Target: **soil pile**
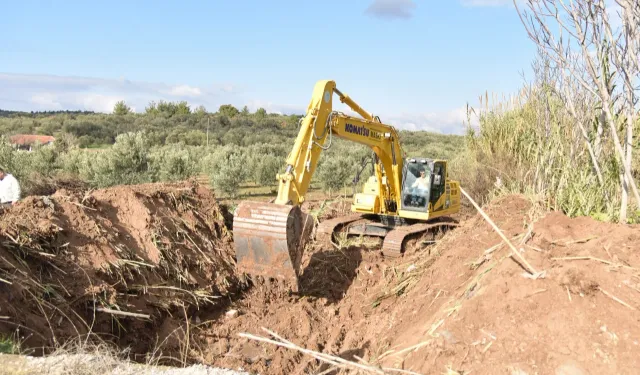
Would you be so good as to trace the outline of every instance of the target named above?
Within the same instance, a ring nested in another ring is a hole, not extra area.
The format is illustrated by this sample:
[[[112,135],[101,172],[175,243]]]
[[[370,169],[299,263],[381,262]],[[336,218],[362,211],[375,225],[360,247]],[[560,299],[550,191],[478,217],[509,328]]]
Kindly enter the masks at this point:
[[[455,371],[460,374],[595,374],[606,373],[627,374],[636,373],[640,365],[640,253],[640,227],[602,223],[586,217],[570,218],[558,213],[551,213],[532,223],[530,218],[534,208],[523,197],[510,196],[489,205],[488,213],[526,259],[543,277],[534,278],[510,256],[511,251],[480,216],[468,222],[463,228],[448,235],[435,249],[436,256],[423,271],[412,290],[388,308],[387,313],[403,317],[382,336],[391,351],[379,361],[426,374]]]
[[[147,356],[171,355],[181,360],[265,374],[333,373],[328,365],[300,352],[238,336],[242,332],[269,338],[263,327],[304,348],[374,365],[425,374],[558,374],[635,373],[640,365],[640,227],[601,223],[589,218],[569,218],[556,212],[545,215],[522,196],[507,196],[485,207],[488,214],[539,274],[535,278],[511,256],[511,250],[481,216],[464,214],[460,227],[443,235],[428,234],[412,241],[404,258],[384,259],[377,246],[365,246],[356,238],[339,238],[336,246],[329,248],[311,243],[304,258],[300,292],[292,293],[278,283],[256,280],[249,282],[235,274],[228,215],[216,202],[213,193],[194,184],[155,185],[109,188],[84,194],[59,191],[51,197],[27,199],[0,217],[0,326],[1,332],[12,332],[17,328],[34,343],[47,344],[90,331],[111,335],[118,345],[132,345],[135,353],[151,353]],[[321,221],[344,213],[349,205],[342,202],[306,202]]]
[[[522,196],[509,196],[488,205],[487,213],[542,276],[535,279],[519,264],[510,257],[510,250],[482,217],[475,216],[431,245],[418,241],[401,260],[384,259],[377,249],[367,249],[356,244],[338,249],[312,248],[305,263],[300,295],[291,295],[267,284],[256,285],[228,307],[229,314],[200,317],[206,322],[192,337],[205,342],[201,360],[206,363],[233,368],[242,367],[261,374],[318,373],[329,369],[329,365],[293,350],[239,337],[241,332],[272,338],[262,328],[268,329],[305,348],[383,367],[391,367],[422,374],[560,374],[633,373],[640,367],[640,260],[636,250],[640,247],[639,227],[600,223],[589,218],[569,218],[555,212],[532,222],[538,211]]]
[[[87,192],[59,190],[52,196],[28,197],[0,215],[0,332],[6,335],[20,334],[13,341],[22,341],[26,347],[51,346],[91,332],[122,345],[132,344],[134,352],[142,353],[153,350],[194,311],[218,305],[223,297],[235,292],[242,283],[235,275],[231,236],[224,224],[226,213],[218,205],[212,192],[194,183],[125,186]]]

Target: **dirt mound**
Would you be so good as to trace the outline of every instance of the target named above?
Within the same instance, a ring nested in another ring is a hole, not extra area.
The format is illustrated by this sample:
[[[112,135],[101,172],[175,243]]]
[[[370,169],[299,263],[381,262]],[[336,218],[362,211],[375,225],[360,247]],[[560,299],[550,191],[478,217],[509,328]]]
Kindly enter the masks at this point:
[[[376,248],[366,247],[355,238],[331,249],[312,244],[304,258],[300,292],[294,294],[277,284],[258,280],[247,282],[234,273],[233,252],[225,225],[230,215],[217,205],[210,191],[189,185],[147,185],[100,190],[83,194],[60,192],[49,198],[29,198],[0,218],[0,277],[14,284],[0,283],[0,317],[0,328],[6,333],[20,325],[21,332],[50,345],[53,338],[91,330],[108,334],[120,345],[133,345],[135,353],[145,353],[160,345],[162,352],[151,352],[150,356],[170,355],[211,365],[267,374],[324,372],[331,366],[297,351],[241,337],[240,332],[268,337],[263,327],[302,347],[382,367],[392,367],[423,374],[550,374],[633,373],[640,365],[640,254],[640,227],[601,223],[589,218],[570,218],[555,212],[533,221],[541,212],[522,196],[507,196],[488,205],[485,210],[541,276],[534,278],[510,256],[510,249],[479,214],[460,221],[462,226],[441,236],[426,235],[413,241],[406,255],[398,259],[385,259]],[[349,210],[345,202],[306,202],[321,221]],[[117,310],[148,315],[150,319],[112,314]]]
[[[640,314],[640,287],[640,255],[636,252],[640,245],[639,226],[627,226],[603,223],[584,217],[571,219],[559,213],[550,213],[529,227],[531,206],[524,198],[511,196],[492,204],[487,212],[533,267],[545,273],[543,278],[532,279],[524,269],[509,256],[510,250],[482,218],[473,219],[438,245],[438,255],[411,290],[389,312],[406,318],[383,335],[393,352],[383,358],[382,363],[397,365],[421,373],[441,373],[448,369],[462,373],[487,374],[503,373],[520,374],[559,374],[634,373],[640,366]]]
[[[304,265],[303,288],[299,295],[282,294],[277,287],[264,284],[257,285],[228,307],[229,314],[201,317],[205,322],[192,338],[204,341],[201,360],[205,363],[233,368],[241,367],[265,374],[323,372],[329,365],[293,350],[238,337],[241,332],[268,337],[263,327],[303,347],[354,361],[362,360],[380,366],[398,368],[422,374],[460,373],[491,374],[499,373],[518,374],[553,373],[561,374],[632,373],[640,364],[640,328],[637,310],[640,306],[638,257],[632,250],[639,248],[638,227],[604,224],[588,218],[571,219],[554,212],[528,227],[537,212],[529,201],[519,196],[508,196],[488,206],[486,211],[536,269],[545,272],[542,278],[531,279],[525,269],[509,257],[509,249],[483,218],[474,216],[457,229],[448,233],[433,246],[418,246],[400,260],[383,259],[377,251],[358,246],[338,249],[313,249]]]
[[[224,224],[224,212],[218,205],[212,192],[196,185],[183,183],[130,186],[83,192],[60,189],[53,196],[28,197],[0,215],[0,316],[0,332],[6,335],[20,334],[16,339],[28,347],[56,345],[66,339],[91,332],[122,345],[132,344],[135,352],[149,352],[187,317],[198,309],[219,305],[221,298],[237,290],[242,283],[234,274],[234,263],[229,234]]]

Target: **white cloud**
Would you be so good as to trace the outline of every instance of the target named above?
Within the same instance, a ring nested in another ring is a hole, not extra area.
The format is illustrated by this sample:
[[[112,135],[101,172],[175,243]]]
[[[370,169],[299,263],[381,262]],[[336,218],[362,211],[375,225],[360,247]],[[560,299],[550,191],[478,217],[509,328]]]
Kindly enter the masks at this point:
[[[382,122],[387,123],[401,130],[421,130],[447,134],[464,134],[467,124],[466,107],[461,107],[449,111],[433,112],[414,114],[405,114],[384,116],[380,115]],[[472,126],[475,125],[472,117]]]
[[[415,1],[410,0],[374,0],[365,11],[365,13],[378,18],[394,18],[407,19],[412,17],[412,14],[416,7]]]
[[[210,110],[216,110],[219,105],[230,101],[235,104],[243,101],[238,96],[240,92],[235,86],[228,84],[214,84],[196,87],[184,84],[170,85],[163,83],[155,83],[131,81],[123,77],[116,79],[108,79],[89,77],[79,77],[27,74],[14,74],[0,73],[0,87],[3,91],[0,95],[0,108],[7,109],[28,111],[57,110],[63,109],[76,110],[85,110],[99,112],[111,112],[116,101],[123,100],[134,110],[143,111],[150,101],[188,101],[194,108],[200,104],[204,105]],[[194,99],[199,102],[194,106]]]
[[[69,100],[74,100],[78,106],[90,111],[99,112],[103,112],[107,113],[112,111],[116,103],[121,100],[124,100],[124,97],[120,96],[116,96],[96,94],[89,94],[81,96],[75,96]],[[132,107],[132,110],[135,111],[135,107]]]
[[[268,113],[291,114],[304,114],[308,101],[296,99],[295,103],[278,103],[247,97],[235,86],[229,83],[197,87],[182,84],[172,85],[132,81],[121,77],[117,79],[108,79],[46,75],[0,74],[0,108],[8,110],[36,111],[55,110],[85,110],[106,113],[112,112],[115,103],[123,99],[134,111],[143,112],[150,101],[187,101],[193,109],[201,104],[214,113],[221,104],[231,104],[240,109],[246,105],[251,112],[263,107]],[[377,113],[383,122],[394,126],[399,129],[436,131],[434,132],[460,134],[464,132],[466,115],[464,107],[450,111],[419,113]],[[344,105],[336,101],[334,109],[359,117]]]
[[[256,100],[250,100],[245,104],[249,110],[249,111],[254,112],[258,109],[261,108],[265,109],[268,113],[285,114],[298,114],[303,115],[306,111],[306,107],[302,105],[298,105],[282,104],[274,103],[270,101]],[[240,107],[241,109],[244,105]]]
[[[54,110],[58,110],[62,109],[62,105],[57,101],[56,95],[49,93],[39,93],[32,95],[30,101],[37,107],[35,108],[40,108],[44,110],[50,109]]]
[[[196,97],[202,95],[202,91],[197,87],[193,87],[186,85],[179,85],[171,88],[168,93],[171,95],[175,96]]]

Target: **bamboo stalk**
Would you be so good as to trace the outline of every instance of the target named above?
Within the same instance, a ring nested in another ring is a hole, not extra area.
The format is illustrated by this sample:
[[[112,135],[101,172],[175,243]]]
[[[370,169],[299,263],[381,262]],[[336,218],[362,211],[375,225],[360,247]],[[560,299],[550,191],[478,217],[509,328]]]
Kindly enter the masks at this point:
[[[489,223],[502,239],[512,250],[512,254],[517,256],[519,260],[523,263],[527,271],[533,275],[539,275],[535,268],[529,264],[529,263],[502,232],[494,222],[490,218],[477,204],[467,193],[461,186],[460,188],[461,191],[465,196],[472,204],[485,220]]]

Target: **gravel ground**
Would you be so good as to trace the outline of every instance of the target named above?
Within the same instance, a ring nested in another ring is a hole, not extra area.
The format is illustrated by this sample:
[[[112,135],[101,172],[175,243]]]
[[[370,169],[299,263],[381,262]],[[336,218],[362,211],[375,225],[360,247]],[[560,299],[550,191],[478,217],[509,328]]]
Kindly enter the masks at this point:
[[[176,368],[157,366],[143,365],[120,361],[112,356],[104,355],[76,354],[60,355],[45,357],[33,357],[14,355],[0,354],[0,374],[24,375],[28,374],[39,375],[128,375],[132,374],[141,375],[250,375],[246,372],[196,365],[184,368]]]

